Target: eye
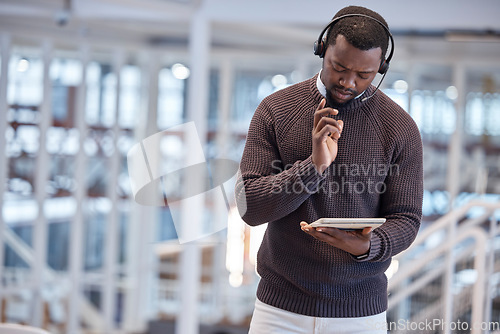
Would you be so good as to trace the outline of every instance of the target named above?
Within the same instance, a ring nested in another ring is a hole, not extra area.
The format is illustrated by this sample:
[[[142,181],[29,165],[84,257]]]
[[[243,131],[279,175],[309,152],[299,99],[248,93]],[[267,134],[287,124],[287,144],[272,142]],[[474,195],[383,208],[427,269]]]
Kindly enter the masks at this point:
[[[345,72],[345,69],[339,66],[335,66],[335,64],[333,67],[334,71],[341,73],[341,72]]]

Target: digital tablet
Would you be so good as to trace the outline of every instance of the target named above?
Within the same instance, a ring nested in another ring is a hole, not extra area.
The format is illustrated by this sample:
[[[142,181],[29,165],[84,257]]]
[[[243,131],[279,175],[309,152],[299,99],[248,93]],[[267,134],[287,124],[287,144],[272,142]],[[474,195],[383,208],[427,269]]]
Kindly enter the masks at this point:
[[[348,230],[353,230],[362,229],[366,227],[371,227],[374,229],[378,227],[383,224],[386,220],[386,218],[321,218],[310,224],[310,226],[315,227],[334,227],[339,229]]]

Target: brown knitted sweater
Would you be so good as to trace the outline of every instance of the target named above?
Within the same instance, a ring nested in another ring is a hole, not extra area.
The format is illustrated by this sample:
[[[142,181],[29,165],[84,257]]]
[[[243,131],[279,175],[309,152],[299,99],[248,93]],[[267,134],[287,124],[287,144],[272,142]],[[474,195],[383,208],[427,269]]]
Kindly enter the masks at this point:
[[[336,118],[344,120],[344,128],[340,139],[337,158],[323,174],[319,175],[311,162],[313,115],[322,97],[316,86],[317,75],[312,78],[271,94],[262,101],[252,119],[240,167],[241,178],[236,187],[238,206],[244,222],[253,226],[269,222],[257,259],[257,269],[261,278],[256,296],[263,302],[282,309],[305,315],[323,317],[359,317],[377,314],[387,310],[387,280],[384,273],[391,261],[391,257],[409,247],[415,238],[420,225],[423,190],[422,159],[422,145],[418,128],[408,114],[382,92],[363,102],[361,98],[352,100],[340,108]],[[371,245],[368,258],[357,261],[351,254],[315,239],[301,230],[299,225],[301,221],[312,222],[321,217],[385,217],[388,221],[372,232]],[[372,86],[365,93],[365,97],[375,90]]]

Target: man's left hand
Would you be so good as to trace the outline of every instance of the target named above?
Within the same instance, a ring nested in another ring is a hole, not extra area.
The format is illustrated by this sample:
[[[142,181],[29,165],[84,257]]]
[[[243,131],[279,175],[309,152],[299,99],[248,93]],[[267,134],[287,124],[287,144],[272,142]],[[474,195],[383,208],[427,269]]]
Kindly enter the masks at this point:
[[[367,253],[370,248],[371,230],[372,232],[372,227],[366,227],[361,230],[344,231],[334,227],[313,227],[305,222],[301,222],[300,225],[302,230],[317,239],[337,248],[341,249],[355,256],[361,255]]]

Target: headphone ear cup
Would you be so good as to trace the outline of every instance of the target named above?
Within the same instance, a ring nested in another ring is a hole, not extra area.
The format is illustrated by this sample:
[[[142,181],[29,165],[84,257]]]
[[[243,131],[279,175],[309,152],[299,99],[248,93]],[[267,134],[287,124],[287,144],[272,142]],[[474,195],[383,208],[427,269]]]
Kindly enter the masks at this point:
[[[385,58],[384,58],[380,65],[378,72],[378,73],[383,74],[384,74],[388,71],[389,67],[389,63],[387,62]]]
[[[323,41],[315,41],[314,46],[314,54],[320,57],[321,58],[323,58],[324,54],[324,45]]]

